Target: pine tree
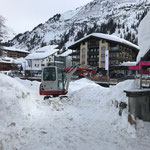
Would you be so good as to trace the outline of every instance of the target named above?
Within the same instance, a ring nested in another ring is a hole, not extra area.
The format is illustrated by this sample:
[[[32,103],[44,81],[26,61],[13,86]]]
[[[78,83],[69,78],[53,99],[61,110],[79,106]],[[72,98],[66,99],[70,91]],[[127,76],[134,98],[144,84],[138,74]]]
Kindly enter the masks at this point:
[[[126,32],[129,32],[129,29],[127,25]]]
[[[107,25],[104,23],[102,23],[100,28],[100,32],[103,33],[107,33]]]
[[[118,34],[120,34],[120,28],[118,31]]]
[[[83,31],[79,31],[77,34],[76,38],[75,36],[75,41],[76,41],[84,37],[84,35]]]
[[[125,24],[123,22],[122,26],[123,30],[125,28]]]

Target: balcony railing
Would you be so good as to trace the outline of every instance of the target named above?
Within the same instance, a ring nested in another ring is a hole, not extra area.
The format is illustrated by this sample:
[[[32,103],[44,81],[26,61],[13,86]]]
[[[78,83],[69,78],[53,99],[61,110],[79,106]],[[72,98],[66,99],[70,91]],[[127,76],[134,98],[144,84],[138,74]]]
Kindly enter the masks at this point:
[[[117,47],[110,47],[110,51],[118,51],[120,49]]]
[[[93,52],[89,51],[88,53],[89,55],[96,54],[98,55],[99,53],[99,51]]]
[[[88,58],[88,61],[99,61],[99,58]]]

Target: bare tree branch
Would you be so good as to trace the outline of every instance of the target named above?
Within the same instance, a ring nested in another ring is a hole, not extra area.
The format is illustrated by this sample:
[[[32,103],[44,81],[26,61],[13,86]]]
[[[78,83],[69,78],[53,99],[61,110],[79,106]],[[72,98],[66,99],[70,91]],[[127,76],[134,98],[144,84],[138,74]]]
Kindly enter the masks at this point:
[[[4,23],[5,25],[5,20],[1,15],[0,17],[0,42],[1,42],[3,35],[4,34],[2,28],[5,27]]]

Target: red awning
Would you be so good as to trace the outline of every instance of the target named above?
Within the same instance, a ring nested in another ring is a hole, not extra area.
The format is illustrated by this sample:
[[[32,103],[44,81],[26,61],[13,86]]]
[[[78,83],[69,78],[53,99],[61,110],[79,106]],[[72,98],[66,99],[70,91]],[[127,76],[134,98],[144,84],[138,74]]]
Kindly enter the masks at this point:
[[[150,66],[150,61],[140,61],[138,65],[139,66],[129,66],[128,69],[131,70],[141,70],[143,68],[140,66]]]

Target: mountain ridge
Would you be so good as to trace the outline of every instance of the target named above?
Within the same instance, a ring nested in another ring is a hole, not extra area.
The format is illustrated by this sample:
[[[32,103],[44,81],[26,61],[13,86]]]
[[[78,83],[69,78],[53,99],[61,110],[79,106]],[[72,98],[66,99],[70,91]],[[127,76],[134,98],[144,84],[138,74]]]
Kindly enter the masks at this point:
[[[110,0],[112,1],[104,0],[95,0],[87,4],[74,10],[70,10],[62,14],[57,14],[47,20],[44,24],[40,24],[33,29],[32,31],[28,31],[22,34],[19,34],[14,38],[8,42],[8,45],[14,45],[15,47],[24,49],[29,51],[34,50],[42,46],[55,44],[59,45],[59,48],[65,49],[69,44],[77,40],[90,33],[97,32],[109,34],[113,34],[117,36],[125,39],[137,44],[138,26],[142,18],[146,15],[150,8],[150,0],[142,0],[144,1],[136,0],[124,0],[121,2],[118,0]]]

